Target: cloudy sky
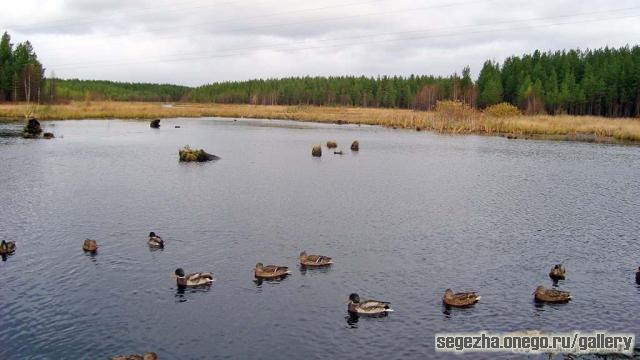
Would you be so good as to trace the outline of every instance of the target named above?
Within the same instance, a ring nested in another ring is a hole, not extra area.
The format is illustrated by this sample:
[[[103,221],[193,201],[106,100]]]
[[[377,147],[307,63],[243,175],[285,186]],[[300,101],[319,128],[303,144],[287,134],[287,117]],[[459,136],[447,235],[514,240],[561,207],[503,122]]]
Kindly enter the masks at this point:
[[[640,41],[640,2],[636,0],[432,0],[415,1],[403,0],[153,0],[4,0],[0,23],[12,36],[13,43],[30,39],[49,76],[53,70],[57,77],[127,81],[161,82],[196,85],[218,81],[310,75],[392,75],[423,74],[448,75],[469,64],[475,77],[486,59],[502,60],[509,55],[526,53],[538,49],[548,50],[634,45]]]

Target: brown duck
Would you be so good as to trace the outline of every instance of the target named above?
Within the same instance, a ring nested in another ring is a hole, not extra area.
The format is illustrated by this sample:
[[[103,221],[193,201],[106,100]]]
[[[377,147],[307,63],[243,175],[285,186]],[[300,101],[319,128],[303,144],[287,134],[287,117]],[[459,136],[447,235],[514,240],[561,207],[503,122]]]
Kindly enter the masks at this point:
[[[11,241],[7,242],[3,240],[0,244],[0,255],[7,255],[11,254],[16,251],[14,250],[16,249],[15,242]]]
[[[455,307],[468,307],[478,302],[481,298],[481,296],[475,292],[468,292],[454,293],[451,289],[447,289],[444,294],[443,299],[443,303],[448,306]]]
[[[640,284],[640,267],[639,267],[637,272],[636,273],[636,283],[639,284]]]
[[[559,280],[564,280],[566,271],[562,263],[560,264],[556,264],[551,270],[549,274],[549,275],[552,279],[556,281]]]
[[[290,273],[287,267],[283,266],[269,265],[265,266],[260,262],[255,265],[254,271],[255,277],[261,279],[272,279],[284,277]]]
[[[332,258],[330,257],[319,255],[309,255],[304,251],[302,251],[299,256],[299,261],[301,265],[311,267],[316,267],[327,266],[333,264]]]
[[[538,286],[534,292],[535,300],[539,302],[556,303],[565,303],[571,300],[571,296],[569,292],[551,289],[545,289],[544,286]]]
[[[83,244],[83,247],[82,247],[84,251],[93,253],[97,252],[97,248],[98,248],[97,244],[95,240],[87,239],[86,239]]]
[[[110,360],[158,360],[158,358],[155,352],[147,352],[142,355],[135,354],[127,355],[118,355],[110,358]]]

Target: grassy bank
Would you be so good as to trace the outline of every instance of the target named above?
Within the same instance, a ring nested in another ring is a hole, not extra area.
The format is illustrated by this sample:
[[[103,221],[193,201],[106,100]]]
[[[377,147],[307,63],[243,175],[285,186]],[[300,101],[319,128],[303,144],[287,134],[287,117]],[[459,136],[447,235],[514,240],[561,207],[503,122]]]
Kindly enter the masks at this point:
[[[436,131],[440,133],[501,135],[518,138],[543,138],[592,141],[640,142],[640,119],[591,117],[587,116],[549,116],[545,115],[496,117],[468,108],[451,107],[429,112],[399,109],[301,106],[272,106],[209,104],[177,104],[172,107],[163,107],[160,103],[138,102],[74,102],[63,105],[42,105],[35,109],[35,116],[40,120],[56,119],[138,118],[143,119],[177,117],[195,117],[216,116],[220,117],[281,119],[303,121],[362,124]],[[9,118],[23,118],[29,112],[25,104],[0,104],[0,117]]]

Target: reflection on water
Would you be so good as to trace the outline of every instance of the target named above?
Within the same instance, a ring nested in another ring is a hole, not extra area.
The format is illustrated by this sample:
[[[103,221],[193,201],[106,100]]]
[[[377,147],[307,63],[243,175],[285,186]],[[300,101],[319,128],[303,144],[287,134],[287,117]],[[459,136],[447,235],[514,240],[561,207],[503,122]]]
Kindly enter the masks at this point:
[[[207,293],[211,290],[212,284],[205,284],[198,286],[194,287],[180,286],[176,286],[175,299],[176,303],[180,303],[187,302],[191,298],[197,294]]]
[[[371,127],[253,120],[164,119],[160,130],[150,129],[147,121],[57,121],[54,142],[0,136],[0,239],[20,241],[18,252],[1,263],[0,310],[0,359],[52,358],[107,358],[115,354],[155,350],[161,359],[242,358],[307,359],[459,359],[457,355],[434,352],[433,337],[435,333],[535,329],[559,332],[603,329],[640,335],[639,304],[640,287],[630,275],[639,267],[640,148],[567,142],[523,141],[489,137],[447,136]],[[294,268],[302,248],[333,255],[335,268],[300,269],[284,280],[254,282],[253,265],[265,259]],[[564,305],[533,305],[532,291],[539,285],[550,286],[548,271],[560,259],[570,259],[570,277],[556,285],[571,292],[574,300]],[[347,296],[353,292],[391,301],[395,312],[383,319],[344,317]],[[216,274],[215,287],[179,290],[170,274],[178,267],[209,270]],[[440,308],[445,288],[475,289],[484,297],[476,307],[461,310]],[[177,149],[188,144],[221,157],[222,161],[184,166],[177,161]],[[345,154],[311,158],[311,145],[335,139]],[[144,239],[150,228],[171,240],[163,251],[150,249]],[[99,255],[83,254],[78,239],[99,238]],[[512,353],[464,356],[475,359],[512,359]],[[0,124],[0,131],[20,131],[21,125]],[[348,146],[355,139],[361,143],[360,153],[352,153]]]

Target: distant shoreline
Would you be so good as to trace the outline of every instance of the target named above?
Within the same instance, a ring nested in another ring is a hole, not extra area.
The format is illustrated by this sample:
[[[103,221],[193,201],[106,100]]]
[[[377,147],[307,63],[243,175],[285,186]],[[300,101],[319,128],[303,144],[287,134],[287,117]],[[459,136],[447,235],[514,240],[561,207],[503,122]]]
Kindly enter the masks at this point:
[[[55,105],[39,105],[34,112],[37,119],[43,120],[118,119],[141,119],[189,117],[193,118],[206,117],[273,119],[326,123],[374,125],[403,129],[423,130],[446,134],[469,134],[499,136],[520,139],[542,139],[631,144],[640,146],[640,118],[610,118],[589,116],[551,115],[514,116],[499,118],[491,117],[474,110],[456,119],[433,112],[399,109],[316,106],[252,105],[236,104],[188,103],[176,103],[169,107],[157,102],[128,102],[92,101]],[[0,117],[6,119],[24,119],[29,112],[26,104],[5,103],[0,105]]]

